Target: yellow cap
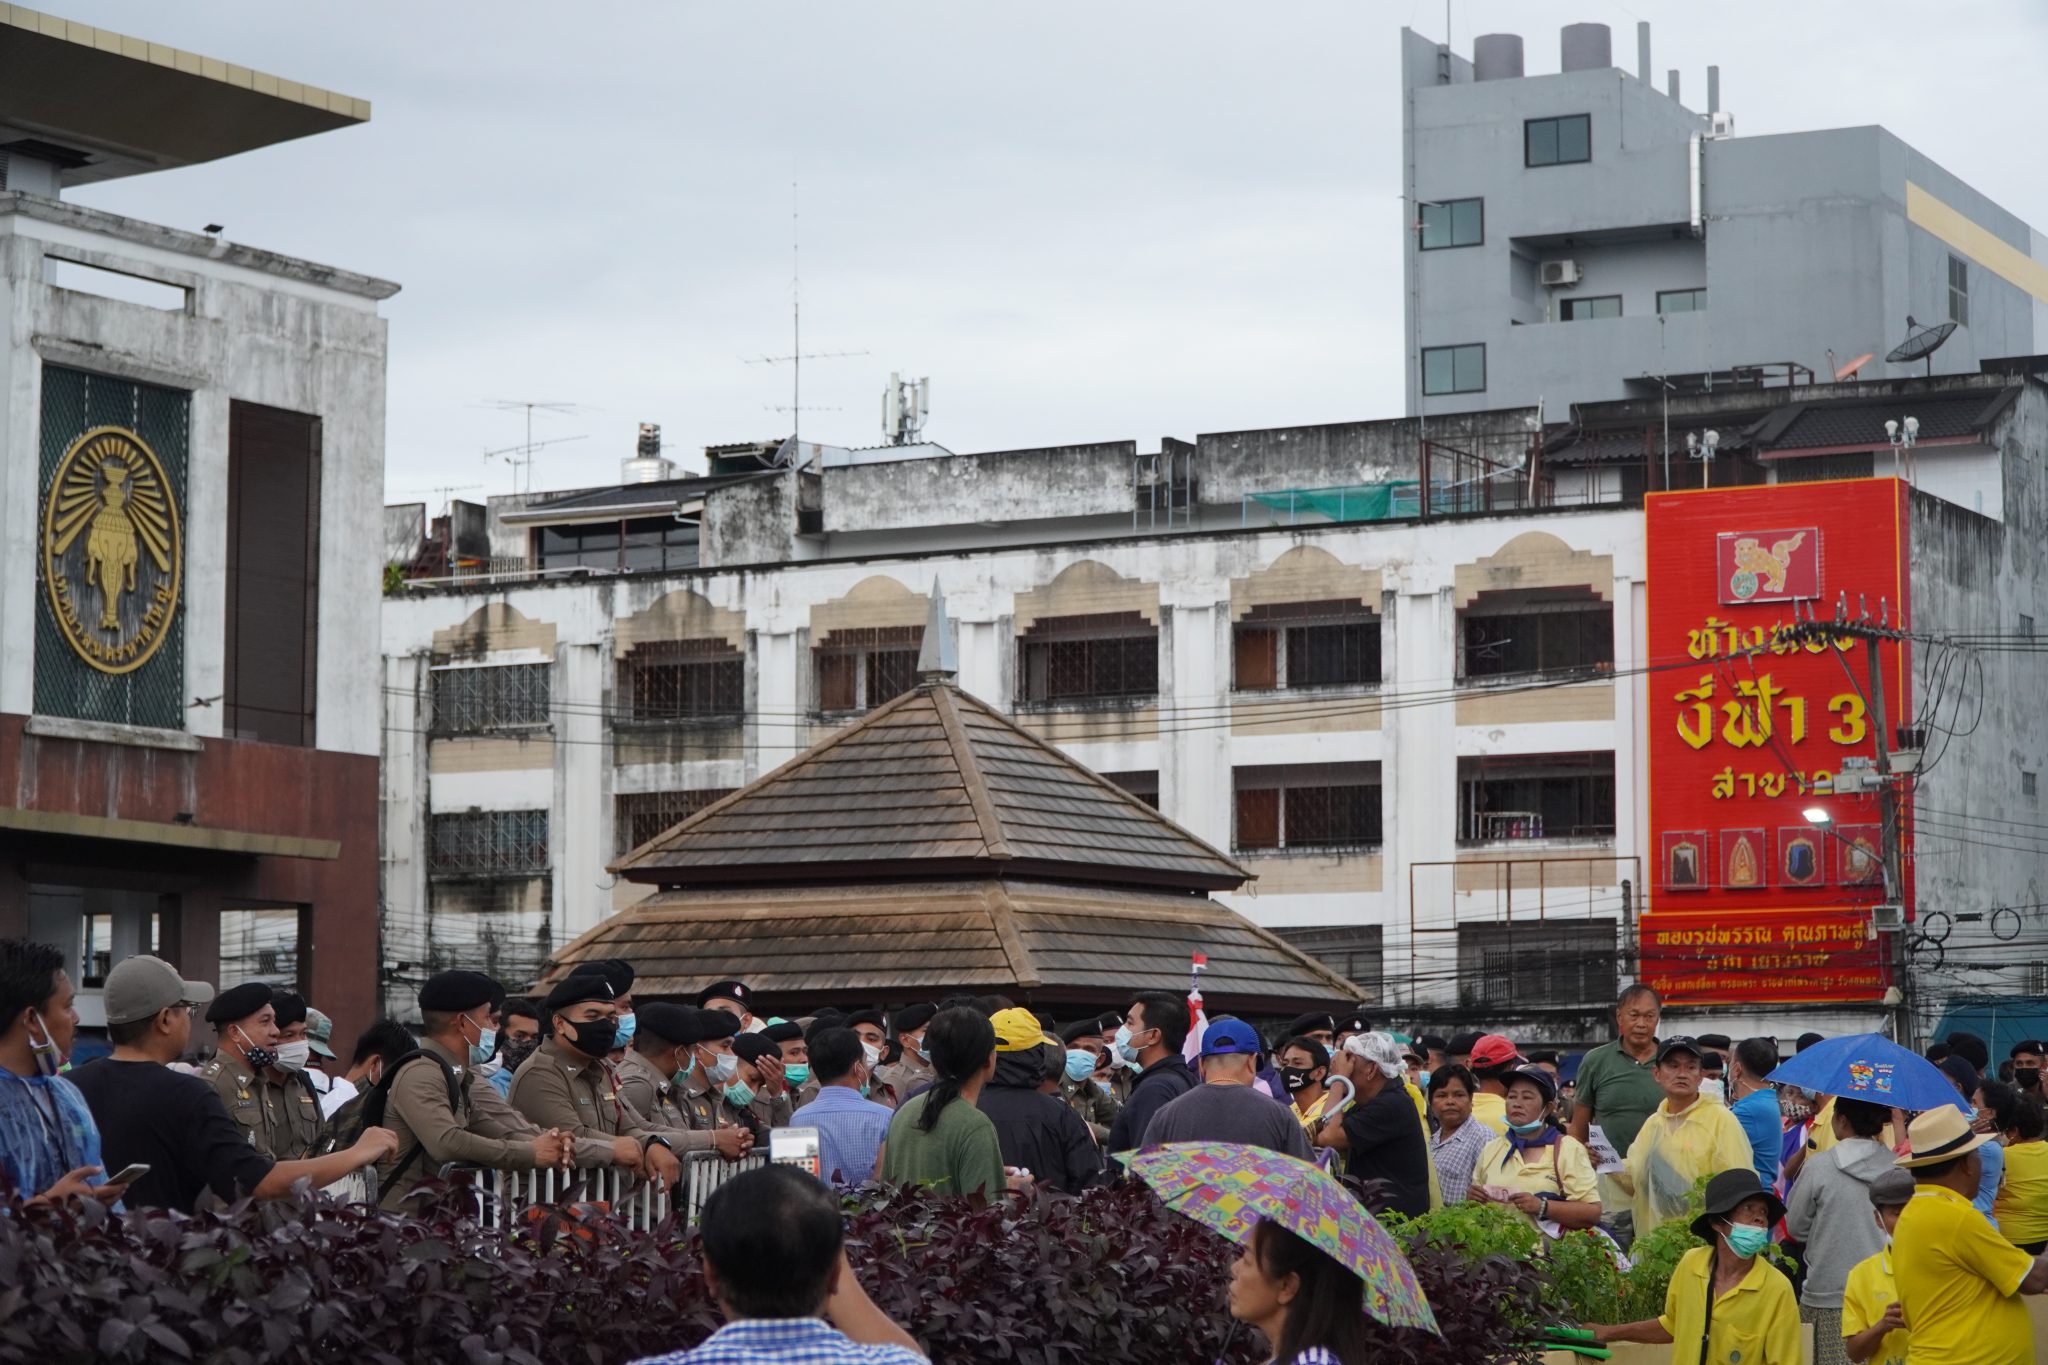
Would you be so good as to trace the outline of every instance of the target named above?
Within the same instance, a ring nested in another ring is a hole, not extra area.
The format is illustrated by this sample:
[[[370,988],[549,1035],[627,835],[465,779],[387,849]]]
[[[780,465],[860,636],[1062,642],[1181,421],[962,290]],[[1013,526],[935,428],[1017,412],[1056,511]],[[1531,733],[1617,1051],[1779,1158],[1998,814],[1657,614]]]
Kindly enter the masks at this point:
[[[1043,1028],[1031,1012],[1022,1008],[1014,1007],[997,1012],[991,1019],[997,1038],[997,1052],[1021,1052],[1041,1045],[1044,1037]]]

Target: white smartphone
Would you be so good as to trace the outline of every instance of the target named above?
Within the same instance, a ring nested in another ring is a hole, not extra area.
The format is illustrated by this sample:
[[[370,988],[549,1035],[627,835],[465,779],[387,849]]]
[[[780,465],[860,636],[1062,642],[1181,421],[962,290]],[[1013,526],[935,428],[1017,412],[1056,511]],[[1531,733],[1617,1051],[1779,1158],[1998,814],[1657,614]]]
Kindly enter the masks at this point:
[[[147,1174],[152,1169],[149,1164],[132,1163],[108,1178],[107,1184],[118,1185],[127,1185]]]

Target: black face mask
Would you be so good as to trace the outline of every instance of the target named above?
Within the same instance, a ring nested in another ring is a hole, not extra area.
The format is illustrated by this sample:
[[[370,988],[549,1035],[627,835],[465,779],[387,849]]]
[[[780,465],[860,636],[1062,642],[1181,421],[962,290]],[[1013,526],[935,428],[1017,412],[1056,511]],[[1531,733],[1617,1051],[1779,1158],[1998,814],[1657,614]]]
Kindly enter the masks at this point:
[[[567,1040],[580,1052],[591,1057],[604,1057],[612,1050],[616,1041],[617,1021],[614,1017],[592,1021],[580,1022],[568,1022],[567,1027],[573,1031]]]
[[[502,1063],[506,1070],[515,1071],[538,1049],[538,1038],[514,1042],[507,1042],[502,1049]]]
[[[1281,1068],[1279,1073],[1284,1089],[1291,1094],[1301,1090],[1313,1082],[1314,1072],[1321,1068]]]
[[[2016,1067],[2014,1071],[2014,1082],[2021,1089],[2031,1091],[2039,1090],[2041,1086],[2041,1069],[2037,1067]]]

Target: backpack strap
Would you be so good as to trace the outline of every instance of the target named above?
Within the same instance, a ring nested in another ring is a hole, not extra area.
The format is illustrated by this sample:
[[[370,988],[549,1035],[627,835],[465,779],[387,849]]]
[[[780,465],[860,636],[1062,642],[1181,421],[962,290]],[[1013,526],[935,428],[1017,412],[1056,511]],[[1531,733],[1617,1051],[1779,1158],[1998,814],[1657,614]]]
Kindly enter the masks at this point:
[[[390,1089],[402,1069],[414,1061],[423,1059],[434,1061],[443,1073],[451,1115],[460,1113],[460,1087],[454,1068],[436,1053],[423,1049],[418,1049],[404,1055],[391,1065],[363,1103],[361,1115],[363,1127],[384,1126]],[[394,1187],[401,1177],[424,1153],[424,1144],[416,1141],[383,1182],[386,1187]]]

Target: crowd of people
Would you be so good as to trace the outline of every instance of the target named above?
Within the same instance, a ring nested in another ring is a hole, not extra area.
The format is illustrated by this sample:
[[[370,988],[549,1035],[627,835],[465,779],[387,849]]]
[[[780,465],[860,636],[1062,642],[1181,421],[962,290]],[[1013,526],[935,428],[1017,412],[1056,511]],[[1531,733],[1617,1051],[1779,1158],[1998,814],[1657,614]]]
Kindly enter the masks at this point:
[[[1114,1154],[1173,1141],[1231,1142],[1279,1151],[1367,1183],[1384,1206],[1413,1217],[1467,1199],[1508,1210],[1548,1238],[1594,1229],[1623,1254],[1637,1236],[1682,1217],[1705,1243],[1680,1263],[1660,1318],[1593,1327],[1599,1340],[1674,1342],[1674,1361],[1792,1362],[1807,1322],[1821,1362],[2007,1364],[2034,1359],[2027,1315],[2014,1296],[2048,1288],[2048,1120],[2041,1094],[2042,1043],[2019,1043],[1998,1080],[1982,1040],[1958,1033],[1929,1052],[1956,1089],[1955,1105],[1914,1115],[1775,1085],[1776,1041],[1661,1034],[1661,1002],[1648,986],[1631,986],[1616,1003],[1614,1037],[1577,1058],[1523,1050],[1501,1033],[1414,1037],[1375,1027],[1365,1012],[1307,1014],[1269,1032],[1226,1014],[1195,1022],[1183,996],[1140,993],[1121,1011],[1058,1022],[995,995],[895,1007],[762,1016],[745,982],[717,982],[690,1003],[634,1000],[634,968],[616,959],[582,964],[538,998],[519,998],[475,971],[438,972],[418,990],[419,1024],[376,1021],[345,1058],[331,1048],[332,1024],[301,997],[255,982],[218,992],[150,955],[120,961],[103,983],[109,1056],[70,1067],[79,1019],[58,949],[0,940],[0,1175],[29,1203],[85,1198],[190,1211],[283,1195],[301,1178],[323,1187],[369,1167],[388,1210],[450,1165],[506,1169],[619,1167],[668,1188],[691,1153],[737,1161],[794,1126],[816,1136],[816,1176],[780,1167],[735,1177],[705,1211],[705,1243],[720,1299],[741,1318],[825,1317],[877,1361],[909,1348],[898,1327],[865,1316],[857,1283],[815,1245],[806,1302],[750,1289],[747,1269],[774,1238],[826,1225],[831,1189],[878,1179],[985,1197],[1031,1185],[1076,1192],[1123,1177]],[[1281,1331],[1319,1268],[1269,1237],[1240,1263],[1232,1310]],[[739,1207],[786,1210],[763,1227],[734,1213]],[[194,1033],[201,1014],[215,1034],[203,1063]]]

